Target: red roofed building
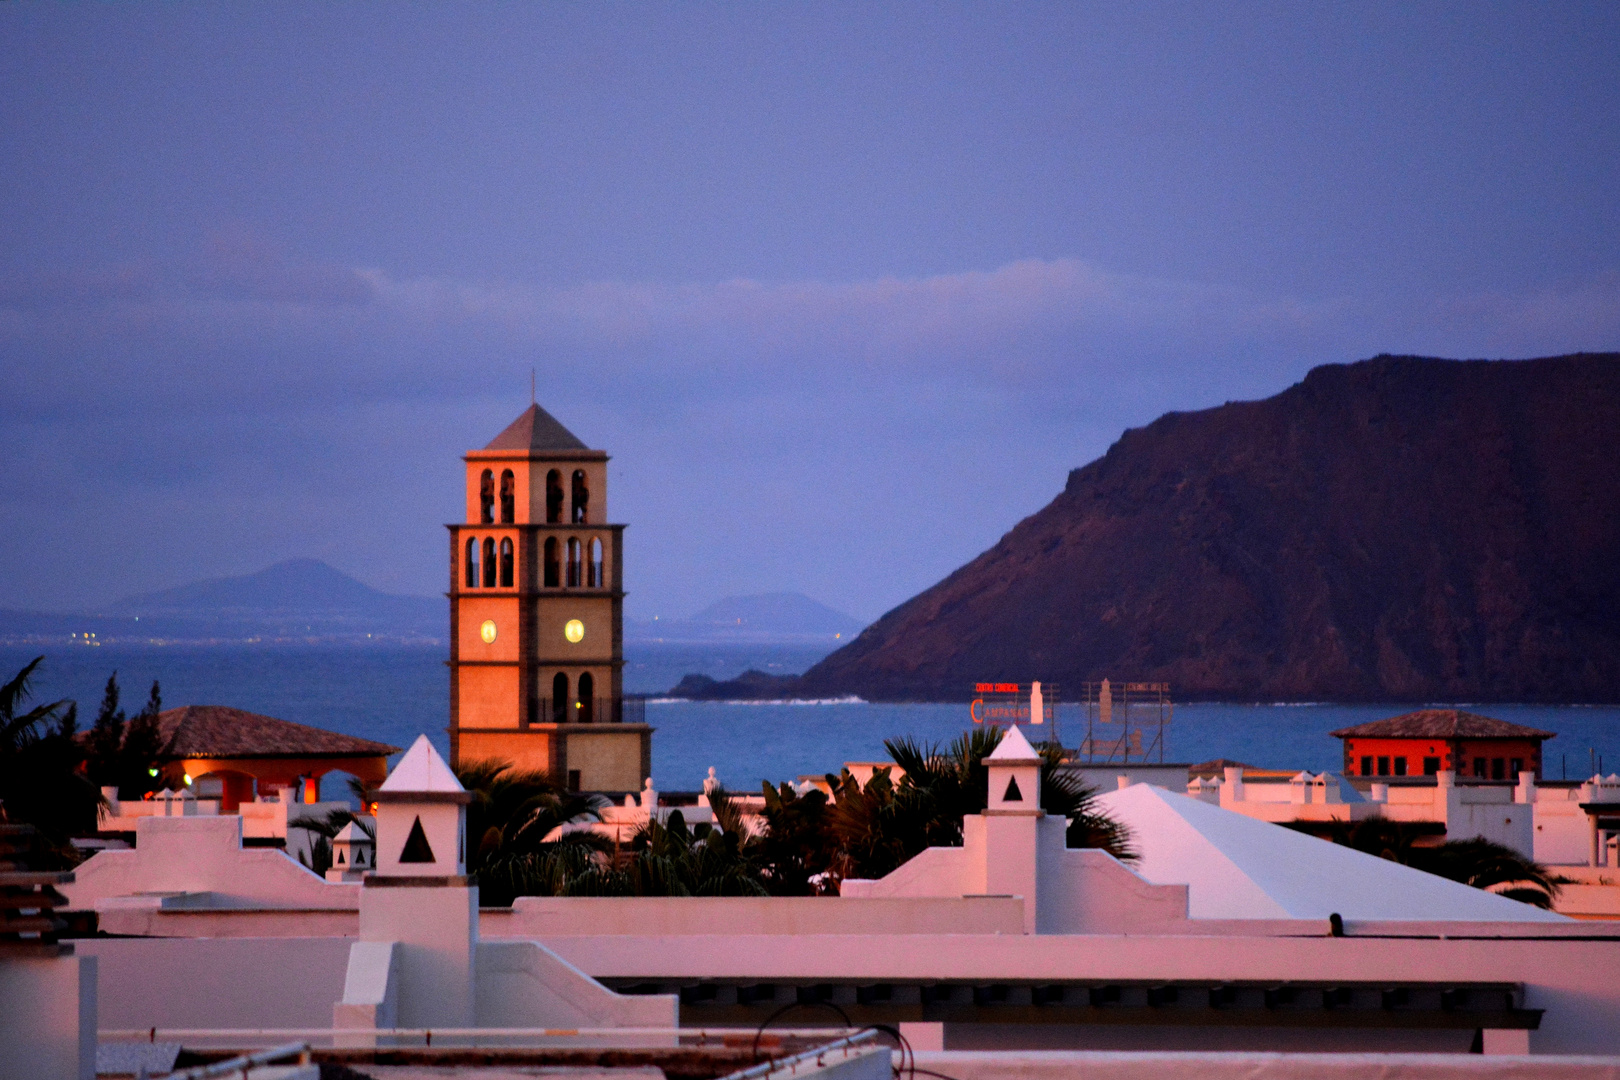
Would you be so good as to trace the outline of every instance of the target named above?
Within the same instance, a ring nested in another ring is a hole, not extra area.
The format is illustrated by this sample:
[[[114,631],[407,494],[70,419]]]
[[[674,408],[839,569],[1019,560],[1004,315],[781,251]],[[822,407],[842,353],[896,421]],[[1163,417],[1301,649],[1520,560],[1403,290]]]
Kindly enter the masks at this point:
[[[1530,771],[1538,781],[1542,775],[1541,743],[1556,734],[1456,709],[1427,709],[1330,732],[1344,741],[1343,775],[1365,777],[1431,775],[1450,770],[1460,779],[1515,781],[1519,772]]]
[[[190,706],[163,711],[158,717],[164,782],[175,788],[210,775],[219,775],[223,782],[221,812],[236,813],[240,803],[253,801],[255,780],[261,788],[302,786],[304,801],[313,802],[320,776],[339,769],[373,785],[380,784],[387,774],[387,757],[401,748],[236,709],[218,706]]]

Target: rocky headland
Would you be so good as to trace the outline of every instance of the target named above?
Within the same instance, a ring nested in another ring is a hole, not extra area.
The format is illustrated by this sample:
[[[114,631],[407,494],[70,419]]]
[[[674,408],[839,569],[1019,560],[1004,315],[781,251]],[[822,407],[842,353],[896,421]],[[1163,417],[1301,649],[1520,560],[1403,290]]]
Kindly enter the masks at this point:
[[[1610,702],[1620,700],[1620,354],[1586,354],[1524,361],[1461,361],[1391,356],[1320,368],[1273,398],[1166,416],[1123,435],[1102,458],[1071,472],[1064,491],[979,557],[892,611],[798,678],[764,676],[688,689],[703,697],[861,697],[871,700],[961,700],[979,680],[1079,682],[1101,678],[1168,681],[1179,700],[1497,701]]]

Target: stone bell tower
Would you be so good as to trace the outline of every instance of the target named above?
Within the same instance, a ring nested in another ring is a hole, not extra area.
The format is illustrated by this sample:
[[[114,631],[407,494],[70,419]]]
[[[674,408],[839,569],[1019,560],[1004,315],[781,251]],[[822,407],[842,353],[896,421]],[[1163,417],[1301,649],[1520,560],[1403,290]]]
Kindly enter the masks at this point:
[[[509,760],[521,769],[543,769],[574,790],[620,793],[640,790],[651,769],[651,734],[638,699],[626,700],[622,691],[623,586],[622,559],[624,524],[607,524],[607,453],[589,448],[538,405],[532,405],[484,448],[466,453],[466,522],[451,525],[450,646],[451,697],[450,746],[454,766],[481,759]]]

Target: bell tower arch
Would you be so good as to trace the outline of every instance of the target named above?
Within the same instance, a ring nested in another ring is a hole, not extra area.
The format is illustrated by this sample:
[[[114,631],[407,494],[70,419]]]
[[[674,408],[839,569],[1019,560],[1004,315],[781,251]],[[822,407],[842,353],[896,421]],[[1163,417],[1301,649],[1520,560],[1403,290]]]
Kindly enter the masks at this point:
[[[522,769],[543,769],[561,783],[582,790],[618,793],[639,791],[651,768],[651,728],[645,724],[640,701],[623,697],[623,525],[607,522],[607,453],[591,449],[535,403],[483,448],[465,453],[466,505],[464,522],[450,524],[450,745],[453,766],[480,759],[506,759]]]

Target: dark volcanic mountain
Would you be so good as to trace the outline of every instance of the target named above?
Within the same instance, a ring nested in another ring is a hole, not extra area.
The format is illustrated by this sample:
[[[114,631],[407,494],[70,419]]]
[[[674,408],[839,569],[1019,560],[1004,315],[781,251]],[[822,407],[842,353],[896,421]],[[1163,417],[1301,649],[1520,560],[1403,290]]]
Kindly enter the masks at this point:
[[[1166,680],[1179,700],[1620,701],[1620,354],[1590,354],[1517,362],[1460,362],[1396,356],[1314,369],[1302,382],[1267,400],[1170,415],[1124,435],[1102,458],[1071,473],[1064,492],[974,561],[891,612],[795,682],[796,696],[860,695],[870,699],[961,699],[975,680]]]

